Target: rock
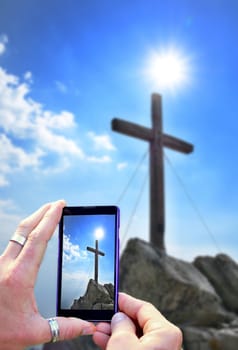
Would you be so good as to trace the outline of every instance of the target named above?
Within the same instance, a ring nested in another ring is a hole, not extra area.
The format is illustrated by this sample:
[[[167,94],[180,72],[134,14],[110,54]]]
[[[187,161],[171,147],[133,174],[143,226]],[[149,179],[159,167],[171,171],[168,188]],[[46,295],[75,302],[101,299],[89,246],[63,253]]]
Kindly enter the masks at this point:
[[[224,326],[220,329],[199,327],[195,328],[196,327],[187,327],[183,328],[184,343],[186,344],[186,349],[193,350],[238,350],[238,326],[232,327],[232,323],[231,325]]]
[[[194,264],[207,278],[212,284],[219,295],[223,301],[224,305],[230,310],[238,312],[238,264],[228,256],[224,254],[218,254],[215,258],[206,256],[207,257],[199,257],[195,259]]]
[[[177,259],[170,257],[151,246],[151,244],[138,239],[134,239],[129,241],[127,246],[122,256],[120,264],[120,289],[138,298],[145,299],[153,304],[171,321],[177,324],[186,324],[200,326],[215,326],[218,324],[232,320],[235,317],[224,309],[220,298],[209,281],[193,264]]]
[[[112,284],[108,284],[102,285],[97,283],[92,279],[90,279],[84,296],[80,297],[79,299],[75,299],[71,307],[71,309],[85,309],[89,310],[104,309],[113,309],[113,295],[114,287]]]
[[[104,286],[109,294],[112,300],[113,298],[114,300],[114,285],[111,283],[107,284],[104,284]]]
[[[81,337],[74,339],[70,341],[65,341],[53,343],[49,343],[44,345],[43,350],[101,350],[100,348],[96,346],[92,339],[92,336],[81,336]]]

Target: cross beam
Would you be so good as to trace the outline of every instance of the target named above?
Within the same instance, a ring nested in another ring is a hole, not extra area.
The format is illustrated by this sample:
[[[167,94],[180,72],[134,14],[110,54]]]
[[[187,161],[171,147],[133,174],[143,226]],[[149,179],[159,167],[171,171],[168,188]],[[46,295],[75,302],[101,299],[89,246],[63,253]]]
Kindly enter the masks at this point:
[[[98,284],[98,257],[99,255],[104,256],[105,256],[105,253],[99,250],[98,247],[98,240],[96,240],[95,243],[95,248],[89,247],[87,247],[87,250],[95,254],[95,266],[94,275],[95,275],[94,279],[97,284]]]
[[[161,250],[165,251],[164,235],[165,227],[164,190],[164,175],[163,152],[163,146],[186,154],[193,152],[193,145],[177,138],[163,133],[162,122],[162,97],[158,94],[152,94],[151,112],[152,124],[152,128],[148,128],[131,122],[116,118],[112,120],[112,130],[149,142],[150,146],[150,242]]]

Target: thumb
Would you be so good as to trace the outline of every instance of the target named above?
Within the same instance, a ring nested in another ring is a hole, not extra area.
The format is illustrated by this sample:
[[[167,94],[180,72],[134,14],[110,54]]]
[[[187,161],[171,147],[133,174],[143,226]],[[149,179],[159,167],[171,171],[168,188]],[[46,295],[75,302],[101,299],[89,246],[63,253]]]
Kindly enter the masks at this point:
[[[134,324],[130,318],[128,316],[121,312],[119,312],[113,316],[111,323],[111,331],[112,333],[110,338],[108,344],[107,350],[119,350],[123,349],[124,350],[136,348],[137,345],[138,347],[138,340],[136,334],[136,328]]]
[[[131,319],[125,314],[121,312],[119,312],[115,314],[112,319],[111,324],[112,333],[117,332],[126,332],[135,333],[135,326]]]

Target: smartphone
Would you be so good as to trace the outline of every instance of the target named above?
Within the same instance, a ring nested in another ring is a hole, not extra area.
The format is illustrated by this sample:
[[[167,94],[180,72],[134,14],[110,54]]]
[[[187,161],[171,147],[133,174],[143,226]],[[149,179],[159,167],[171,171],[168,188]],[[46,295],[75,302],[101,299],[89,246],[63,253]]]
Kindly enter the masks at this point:
[[[69,317],[78,317],[85,320],[97,322],[102,321],[110,321],[114,313],[118,311],[118,291],[119,257],[119,236],[120,214],[119,208],[115,206],[93,206],[87,207],[83,206],[75,207],[64,207],[59,226],[59,244],[58,267],[57,294],[57,315]]]

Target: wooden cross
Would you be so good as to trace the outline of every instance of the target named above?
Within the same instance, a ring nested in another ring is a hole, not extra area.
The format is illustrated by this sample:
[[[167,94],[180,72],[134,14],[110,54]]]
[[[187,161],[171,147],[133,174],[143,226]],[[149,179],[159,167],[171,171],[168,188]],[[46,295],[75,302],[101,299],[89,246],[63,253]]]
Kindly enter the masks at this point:
[[[99,255],[104,256],[105,256],[105,253],[100,251],[98,248],[98,240],[96,240],[95,243],[95,248],[87,247],[87,250],[94,253],[95,255],[95,272],[94,270],[95,275],[94,279],[97,284],[98,284],[98,257]]]
[[[165,251],[164,235],[165,225],[164,193],[164,176],[163,153],[163,148],[164,146],[183,153],[191,153],[193,150],[193,145],[172,136],[163,133],[162,124],[162,97],[158,94],[152,94],[151,114],[152,122],[152,128],[147,128],[140,125],[119,119],[116,118],[112,120],[112,130],[147,141],[150,145],[150,242],[163,251]]]

